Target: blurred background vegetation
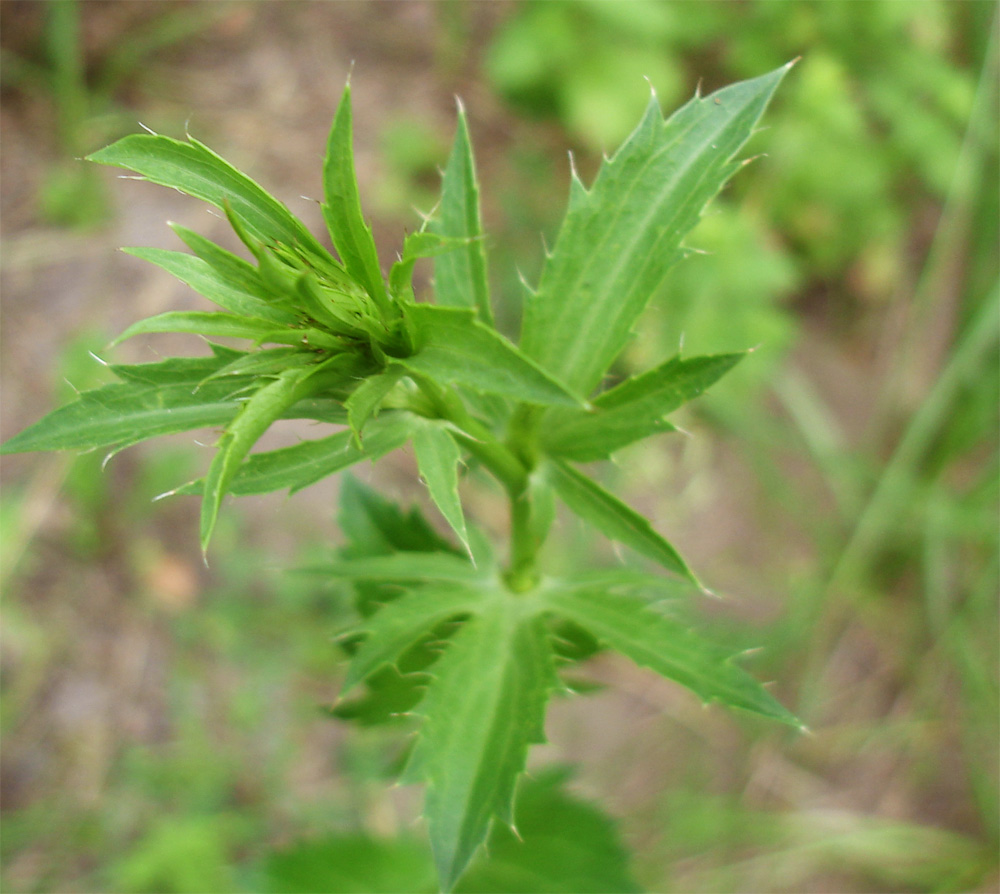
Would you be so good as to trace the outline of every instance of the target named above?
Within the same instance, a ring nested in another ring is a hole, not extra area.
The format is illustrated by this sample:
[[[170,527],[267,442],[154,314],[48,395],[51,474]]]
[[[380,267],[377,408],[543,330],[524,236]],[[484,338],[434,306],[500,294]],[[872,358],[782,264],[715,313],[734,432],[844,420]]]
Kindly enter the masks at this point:
[[[680,421],[694,437],[672,436],[625,451],[607,477],[666,533],[725,601],[701,607],[705,624],[737,648],[763,647],[749,664],[813,729],[802,738],[702,706],[675,686],[600,656],[588,667],[597,692],[555,705],[526,804],[547,807],[642,888],[658,891],[996,891],[998,883],[998,222],[997,5],[986,0],[666,2],[635,0],[516,2],[4,2],[2,15],[2,424],[5,437],[103,375],[91,356],[134,319],[167,309],[201,306],[196,296],[113,248],[138,244],[178,248],[164,222],[170,218],[224,241],[225,226],[195,202],[147,184],[123,184],[74,160],[142,124],[178,136],[186,127],[276,193],[321,233],[316,205],[325,132],[352,62],[359,177],[384,258],[432,204],[454,125],[454,95],[465,101],[478,158],[500,318],[515,333],[521,274],[532,282],[565,207],[571,149],[585,182],[636,122],[652,87],[664,108],[800,56],[749,151],[764,154],[735,179],[688,242],[704,251],[673,271],[621,366],[640,368],[673,353],[758,349]],[[341,657],[331,640],[349,604],[337,590],[281,571],[339,543],[333,481],[299,495],[230,502],[207,569],[197,551],[196,501],[149,501],[202,469],[209,451],[182,437],[119,455],[5,457],[2,482],[2,887],[8,892],[215,892],[428,889],[415,792],[388,789],[404,725],[347,729],[322,711],[336,696]],[[358,472],[385,493],[422,505],[407,456]],[[492,493],[468,493],[481,524],[503,530]],[[150,360],[176,346],[168,339],[124,346],[115,356]],[[549,559],[579,561],[580,532],[567,524]],[[354,885],[335,870],[354,861],[382,872]],[[566,795],[546,766],[578,762]],[[617,832],[592,810],[595,802],[617,818]]]

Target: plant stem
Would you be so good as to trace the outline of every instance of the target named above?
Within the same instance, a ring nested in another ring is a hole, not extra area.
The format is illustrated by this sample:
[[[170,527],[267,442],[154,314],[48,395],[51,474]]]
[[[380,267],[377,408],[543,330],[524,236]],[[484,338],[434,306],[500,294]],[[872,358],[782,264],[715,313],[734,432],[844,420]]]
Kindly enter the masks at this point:
[[[504,576],[509,588],[516,593],[528,592],[537,585],[540,576],[535,562],[540,544],[533,530],[532,517],[532,502],[529,489],[526,488],[518,494],[510,493],[511,545],[509,566]]]
[[[538,581],[539,575],[536,565],[536,558],[541,543],[533,528],[533,505],[529,485],[529,470],[519,449],[509,444],[501,443],[489,429],[469,414],[461,400],[443,390],[436,384],[421,377],[413,377],[421,391],[428,399],[438,416],[454,424],[460,430],[454,434],[456,439],[483,463],[502,484],[507,492],[510,503],[510,563],[503,577],[514,593],[522,593],[534,588]],[[511,438],[519,444],[518,438]]]

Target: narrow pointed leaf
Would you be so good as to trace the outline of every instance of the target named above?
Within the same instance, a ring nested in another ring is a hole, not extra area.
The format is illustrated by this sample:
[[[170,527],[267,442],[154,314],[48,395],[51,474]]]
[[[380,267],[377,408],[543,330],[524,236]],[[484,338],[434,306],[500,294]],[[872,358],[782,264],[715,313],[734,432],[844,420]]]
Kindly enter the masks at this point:
[[[157,436],[228,423],[240,409],[240,403],[231,398],[232,384],[195,392],[191,383],[145,385],[134,382],[107,385],[81,394],[77,400],[50,413],[3,444],[0,452],[11,453],[39,450],[91,449],[105,447],[121,448]]]
[[[554,459],[546,468],[546,477],[558,495],[574,513],[610,538],[656,561],[669,570],[681,575],[699,586],[698,581],[674,547],[655,531],[649,521],[619,500],[592,479],[563,462]]]
[[[89,156],[90,161],[132,170],[151,182],[170,187],[210,203],[221,209],[228,205],[241,220],[248,233],[260,242],[267,244],[275,241],[300,246],[319,254],[326,252],[308,230],[286,207],[252,180],[204,145],[190,137],[186,142],[160,135],[148,134],[132,134]]]
[[[397,413],[382,419],[372,427],[362,449],[356,447],[349,432],[340,432],[322,439],[305,441],[289,447],[252,454],[242,463],[229,484],[229,493],[239,496],[264,493],[285,489],[293,493],[363,460],[374,460],[404,445],[410,438],[415,424],[406,414]],[[172,491],[176,495],[198,494],[204,491],[204,479],[199,479]]]
[[[199,357],[174,357],[150,363],[134,364],[113,364],[109,366],[112,372],[122,380],[147,385],[175,385],[190,384],[192,389],[226,366],[239,358],[247,356],[245,352],[211,343],[212,355]]]
[[[788,65],[761,77],[735,84],[706,97],[695,97],[665,121],[654,99],[636,130],[610,160],[604,163],[591,190],[574,181],[569,211],[535,292],[527,296],[520,344],[523,351],[572,389],[586,395],[593,390],[627,342],[632,328],[670,266],[683,255],[682,241],[698,221],[704,207],[739,166],[730,161],[749,137]]]
[[[653,434],[677,430],[664,416],[696,397],[734,366],[744,355],[740,353],[689,358],[685,360],[676,357],[641,375],[628,380],[595,398],[592,411],[555,409],[547,414],[541,436],[543,449],[552,455],[581,462],[605,459],[622,447]]]
[[[430,230],[423,230],[406,235],[402,253],[398,261],[394,263],[390,271],[389,281],[392,294],[399,300],[413,301],[412,277],[415,265],[418,260],[452,254],[462,249],[465,245],[466,240],[447,237]]]
[[[222,501],[244,458],[265,430],[289,408],[316,389],[317,375],[322,366],[292,368],[282,373],[275,379],[255,392],[228,426],[220,441],[214,458],[205,479],[201,515],[201,542],[203,550],[207,549]]]
[[[601,588],[552,588],[543,594],[544,601],[558,615],[586,629],[603,644],[624,654],[635,662],[683,685],[694,692],[706,703],[716,701],[728,706],[742,709],[800,728],[801,722],[768,693],[753,677],[734,663],[733,656],[687,627],[657,610],[646,600],[626,595],[614,595]]]
[[[170,227],[195,255],[206,263],[227,282],[231,283],[249,294],[265,299],[267,294],[260,280],[258,272],[254,265],[200,234],[174,222],[168,222]]]
[[[222,312],[170,311],[141,320],[130,326],[111,343],[115,345],[133,336],[156,333],[187,333],[198,334],[208,337],[230,337],[251,339],[255,341],[283,341],[293,340],[297,343],[302,338],[298,331],[286,327],[280,328],[272,321]]]
[[[395,364],[390,364],[383,373],[368,377],[354,390],[345,404],[351,429],[359,445],[362,431],[366,423],[376,414],[385,397],[405,374],[405,368]]]
[[[457,616],[476,610],[483,599],[476,590],[461,585],[436,583],[426,585],[388,603],[349,632],[353,634],[362,633],[367,637],[353,656],[341,690],[341,697],[376,670],[394,662],[405,652],[441,623]]]
[[[185,253],[162,249],[140,247],[123,249],[126,253],[153,263],[169,272],[200,294],[231,313],[267,319],[279,323],[294,323],[298,318],[292,313],[267,302],[257,293],[245,290],[243,281],[217,269],[205,260]]]
[[[381,309],[386,309],[388,301],[372,233],[363,218],[353,158],[351,96],[349,83],[345,88],[330,131],[323,172],[325,200],[322,209],[334,246],[350,276],[362,285]]]
[[[206,381],[221,377],[252,376],[272,376],[292,366],[306,366],[317,362],[317,356],[312,352],[303,350],[299,347],[285,346],[242,353],[231,362],[211,374]]]
[[[479,194],[471,143],[464,109],[459,105],[457,129],[453,146],[443,177],[441,202],[436,216],[431,225],[431,230],[443,236],[467,240],[460,248],[436,258],[434,264],[435,301],[439,305],[475,308],[483,323],[492,324],[493,319],[489,296],[486,256],[480,217]]]
[[[425,375],[441,384],[458,383],[479,391],[512,397],[529,403],[577,406],[584,403],[493,329],[479,322],[471,309],[438,307],[419,303],[408,308],[407,313],[417,330],[419,348],[415,354],[399,362],[408,369]]]
[[[403,781],[427,781],[425,813],[442,889],[449,892],[488,833],[492,818],[511,823],[515,785],[524,768],[529,745],[544,741],[544,716],[549,694],[557,685],[548,636],[540,618],[522,613],[519,601],[506,596],[489,602],[480,613],[465,622],[431,670],[433,677],[416,712],[424,720]]]
[[[461,451],[445,427],[433,424],[426,424],[419,427],[412,437],[420,474],[435,504],[466,550],[470,550],[465,520],[458,488]]]

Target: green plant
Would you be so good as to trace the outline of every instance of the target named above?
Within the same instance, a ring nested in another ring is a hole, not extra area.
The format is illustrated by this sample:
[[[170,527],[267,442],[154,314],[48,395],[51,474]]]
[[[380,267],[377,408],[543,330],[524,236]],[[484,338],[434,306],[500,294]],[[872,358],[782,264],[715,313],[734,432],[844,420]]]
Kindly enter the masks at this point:
[[[248,351],[212,343],[210,356],[109,367],[120,381],[88,392],[12,438],[2,450],[121,449],[154,436],[214,425],[224,427],[208,472],[174,493],[201,493],[201,547],[207,551],[225,495],[300,489],[363,459],[373,460],[412,441],[421,476],[457,543],[444,539],[419,513],[407,512],[347,478],[343,488],[341,524],[349,542],[336,559],[312,570],[354,587],[359,618],[342,635],[351,657],[342,694],[365,682],[368,694],[339,704],[334,713],[366,723],[412,710],[422,721],[402,779],[427,783],[425,809],[440,886],[452,890],[496,819],[511,824],[515,790],[530,745],[543,740],[546,703],[563,684],[558,669],[608,647],[694,691],[699,696],[797,727],[801,724],[720,647],[692,632],[679,607],[666,612],[661,604],[704,589],[675,548],[646,520],[579,468],[646,437],[674,430],[664,416],[699,394],[740,361],[741,353],[671,359],[609,388],[600,387],[667,269],[687,252],[681,241],[741,162],[734,161],[789,66],[692,100],[665,121],[652,100],[640,124],[588,188],[574,175],[566,219],[537,286],[527,292],[517,347],[494,327],[471,146],[462,111],[437,213],[409,236],[385,278],[361,207],[353,165],[349,85],[333,120],[324,167],[324,214],[336,256],[278,201],[194,138],[180,141],[152,133],[129,136],[89,156],[220,207],[257,263],[251,263],[181,226],[173,228],[194,254],[146,248],[127,249],[169,271],[223,308],[213,312],[170,312],[135,323],[120,338],[169,331],[249,340]],[[539,555],[554,519],[556,497],[593,529],[660,565],[673,577],[628,568],[547,575]],[[466,518],[458,484],[465,465],[498,482],[509,503],[510,541],[505,560],[497,560],[485,535]],[[339,425],[332,435],[273,451],[250,453],[266,428],[285,417]],[[416,301],[412,284],[414,265],[433,258],[436,304]]]

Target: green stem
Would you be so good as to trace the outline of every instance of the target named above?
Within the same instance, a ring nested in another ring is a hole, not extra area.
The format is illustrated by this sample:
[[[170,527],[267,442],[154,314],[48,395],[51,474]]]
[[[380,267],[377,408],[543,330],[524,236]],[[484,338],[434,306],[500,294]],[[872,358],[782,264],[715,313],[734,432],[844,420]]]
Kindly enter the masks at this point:
[[[533,519],[533,504],[529,487],[529,469],[519,451],[499,441],[487,427],[470,415],[460,399],[446,392],[435,383],[421,377],[412,376],[438,416],[454,424],[458,430],[454,435],[460,444],[480,460],[501,483],[507,492],[510,504],[511,537],[510,562],[504,577],[511,590],[518,593],[526,592],[537,584],[539,575],[536,565],[537,554],[541,544],[534,530]]]
[[[458,440],[489,469],[511,495],[520,493],[527,488],[528,470],[512,451],[502,444],[488,428],[470,415],[459,398],[447,393],[436,384],[422,377],[410,374],[428,400],[437,416],[454,424],[459,431],[455,433]]]
[[[533,508],[529,490],[525,488],[520,494],[510,494],[511,510],[511,547],[510,564],[504,576],[509,587],[513,592],[522,593],[532,589],[538,584],[539,574],[536,564],[537,553],[541,544],[535,534],[532,521]]]

